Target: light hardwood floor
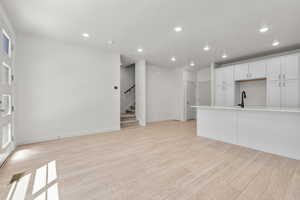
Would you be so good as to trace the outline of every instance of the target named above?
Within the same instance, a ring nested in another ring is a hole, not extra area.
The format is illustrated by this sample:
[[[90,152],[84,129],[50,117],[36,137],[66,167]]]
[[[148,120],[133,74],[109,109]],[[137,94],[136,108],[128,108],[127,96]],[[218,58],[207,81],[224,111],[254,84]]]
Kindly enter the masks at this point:
[[[5,200],[11,186],[8,182],[13,174],[24,171],[29,175],[26,199],[44,200],[48,192],[48,200],[55,200],[53,185],[57,186],[60,200],[219,200],[300,200],[300,161],[294,160],[265,153],[196,136],[196,126],[194,121],[184,122],[169,121],[151,124],[146,127],[142,127],[125,129],[119,132],[70,138],[19,147],[16,152],[8,161],[4,168],[0,172],[0,198]],[[48,167],[48,175],[44,174]],[[57,171],[57,179],[55,175],[55,167]]]

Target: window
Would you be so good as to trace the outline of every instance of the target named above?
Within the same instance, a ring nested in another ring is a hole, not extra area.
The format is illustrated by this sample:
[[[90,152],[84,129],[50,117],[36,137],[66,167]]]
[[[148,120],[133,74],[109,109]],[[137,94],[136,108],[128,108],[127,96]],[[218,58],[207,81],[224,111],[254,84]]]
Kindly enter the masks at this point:
[[[11,84],[11,70],[10,66],[3,62],[1,66],[0,73],[0,84],[10,86]]]
[[[1,108],[2,116],[12,115],[11,114],[11,96],[9,95],[2,95],[1,102]]]
[[[11,55],[11,39],[7,33],[4,29],[2,29],[3,43],[3,47],[4,53],[10,57]]]
[[[10,123],[2,127],[2,148],[6,148],[11,142],[12,140],[12,136],[11,125]]]

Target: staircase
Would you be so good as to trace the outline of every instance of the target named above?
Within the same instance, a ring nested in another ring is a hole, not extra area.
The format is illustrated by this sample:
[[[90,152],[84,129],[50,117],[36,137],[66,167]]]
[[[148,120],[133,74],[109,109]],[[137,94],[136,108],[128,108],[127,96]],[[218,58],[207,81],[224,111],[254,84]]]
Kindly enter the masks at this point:
[[[136,118],[135,111],[135,105],[131,106],[130,107],[130,108],[126,110],[126,113],[122,113],[121,116],[121,128],[131,127],[138,126],[138,122]]]

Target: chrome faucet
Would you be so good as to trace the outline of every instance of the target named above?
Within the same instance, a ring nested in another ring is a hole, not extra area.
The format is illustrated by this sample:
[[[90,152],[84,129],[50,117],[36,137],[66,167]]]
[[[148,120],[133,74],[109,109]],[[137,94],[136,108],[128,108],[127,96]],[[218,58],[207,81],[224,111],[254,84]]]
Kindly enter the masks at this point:
[[[239,107],[244,108],[245,107],[244,100],[246,97],[246,92],[244,91],[242,91],[241,98],[241,104],[238,104],[238,106],[241,106]]]

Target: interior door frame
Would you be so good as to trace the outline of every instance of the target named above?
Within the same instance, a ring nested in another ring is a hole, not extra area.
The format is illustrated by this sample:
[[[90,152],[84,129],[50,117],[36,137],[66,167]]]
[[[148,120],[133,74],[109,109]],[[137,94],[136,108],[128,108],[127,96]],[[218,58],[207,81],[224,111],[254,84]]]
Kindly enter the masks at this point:
[[[187,106],[188,107],[187,103],[188,101],[188,86],[189,84],[193,84],[195,88],[195,98],[194,100],[196,104],[196,97],[197,99],[196,90],[197,86],[195,81],[185,81],[184,86],[184,121],[185,121],[189,120],[188,115],[188,110]]]

